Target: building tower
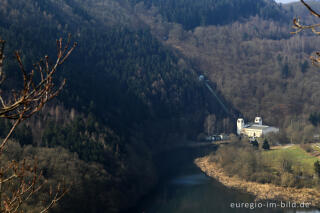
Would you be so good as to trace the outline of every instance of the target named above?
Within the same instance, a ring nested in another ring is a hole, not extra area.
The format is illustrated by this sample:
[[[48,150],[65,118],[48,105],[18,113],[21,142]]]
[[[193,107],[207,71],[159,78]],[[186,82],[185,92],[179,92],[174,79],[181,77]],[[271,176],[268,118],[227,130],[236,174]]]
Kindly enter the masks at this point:
[[[255,117],[255,119],[254,123],[260,125],[262,125],[262,118],[260,117]]]
[[[237,121],[237,134],[240,135],[241,133],[242,128],[243,130],[244,124],[244,120],[241,118],[240,117]]]

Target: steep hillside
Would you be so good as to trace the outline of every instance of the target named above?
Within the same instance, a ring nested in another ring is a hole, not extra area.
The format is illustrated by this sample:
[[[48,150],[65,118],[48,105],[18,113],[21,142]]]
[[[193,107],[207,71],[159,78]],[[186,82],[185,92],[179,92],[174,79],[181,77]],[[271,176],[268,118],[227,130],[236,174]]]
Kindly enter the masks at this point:
[[[129,5],[115,1],[79,1],[75,0],[45,1],[29,0],[25,1],[9,0],[0,4],[0,38],[7,40],[6,59],[4,66],[8,78],[2,88],[4,92],[19,86],[18,70],[13,55],[13,50],[17,49],[21,50],[25,67],[30,70],[33,64],[42,56],[47,53],[51,59],[55,57],[55,39],[61,36],[65,38],[68,32],[79,45],[59,72],[56,80],[60,81],[63,77],[67,78],[67,86],[57,100],[45,109],[43,113],[29,120],[13,137],[23,146],[21,156],[30,157],[28,153],[48,152],[48,160],[42,159],[52,165],[46,169],[46,178],[53,182],[65,175],[65,168],[61,168],[62,164],[58,164],[56,168],[51,164],[58,150],[64,153],[64,160],[73,158],[75,165],[71,165],[68,180],[75,180],[72,190],[60,204],[57,211],[62,212],[115,212],[133,205],[139,197],[148,191],[156,182],[156,169],[153,164],[153,155],[164,148],[169,148],[176,143],[192,140],[202,131],[204,117],[210,113],[216,115],[218,124],[226,117],[216,100],[207,100],[207,92],[202,83],[198,81],[198,75],[189,63],[169,48],[162,45],[150,32],[146,24],[133,14]],[[8,129],[8,122],[2,122],[0,126],[2,137]],[[76,165],[83,165],[82,169]]]
[[[314,23],[315,20],[309,17],[309,13],[306,8],[297,3],[287,5],[281,8],[280,12],[287,17],[293,17],[286,19],[265,19],[263,15],[259,13],[244,20],[238,20],[223,26],[216,25],[200,26],[195,28],[191,31],[184,30],[182,24],[166,22],[164,17],[159,16],[155,9],[149,10],[145,7],[139,7],[140,18],[151,27],[153,33],[165,44],[174,48],[188,58],[192,63],[206,74],[228,100],[248,119],[252,120],[257,114],[261,115],[267,123],[278,126],[292,136],[297,143],[310,139],[310,137],[319,130],[308,121],[310,114],[319,111],[319,69],[310,64],[309,57],[319,47],[319,38],[312,33],[307,32],[292,36],[292,19],[299,15],[304,23]],[[313,2],[312,6],[317,7],[317,3]],[[204,3],[202,7],[208,7]]]
[[[216,25],[223,25],[231,23],[234,21],[244,20],[252,16],[258,15],[264,19],[277,20],[284,20],[288,19],[281,7],[273,1],[263,0],[240,0],[236,1],[230,0],[200,0],[196,1],[188,0],[178,0],[174,1],[168,0],[131,0],[132,3],[142,3],[149,9],[153,7],[157,10],[166,21],[181,24],[187,31],[199,26]]]
[[[152,157],[160,151],[188,140],[194,140],[203,129],[203,121],[208,114],[214,114],[213,131],[233,132],[234,120],[228,118],[218,102],[209,94],[203,83],[198,80],[200,73],[208,77],[212,86],[232,110],[232,105],[249,120],[259,113],[268,124],[277,125],[293,136],[294,142],[300,142],[319,130],[308,122],[309,115],[320,112],[319,71],[309,63],[308,58],[320,41],[311,33],[291,36],[291,17],[298,13],[303,18],[308,14],[297,4],[282,6],[270,0],[249,0],[233,1],[201,0],[197,1],[181,0],[174,1],[132,0],[67,0],[51,1],[29,0],[25,1],[11,0],[0,4],[0,37],[8,41],[6,51],[7,59],[4,66],[8,78],[2,88],[4,92],[19,85],[18,71],[12,52],[16,49],[21,50],[24,64],[28,69],[46,53],[53,59],[55,54],[55,39],[71,33],[79,45],[59,72],[56,80],[68,79],[67,86],[59,97],[39,115],[31,119],[17,131],[14,137],[22,145],[13,145],[14,156],[25,156],[29,158],[32,153],[47,153],[48,159],[42,154],[47,179],[54,182],[67,173],[60,162],[55,169],[53,161],[58,152],[64,153],[60,161],[71,161],[69,180],[76,180],[73,189],[55,211],[62,212],[117,212],[131,206],[156,183],[157,176]],[[0,127],[2,137],[8,129],[8,122],[1,122]]]

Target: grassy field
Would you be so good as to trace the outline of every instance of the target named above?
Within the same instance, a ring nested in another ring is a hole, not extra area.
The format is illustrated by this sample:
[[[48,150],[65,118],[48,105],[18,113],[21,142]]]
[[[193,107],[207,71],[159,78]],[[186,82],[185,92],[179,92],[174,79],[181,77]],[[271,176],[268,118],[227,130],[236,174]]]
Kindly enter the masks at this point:
[[[266,161],[269,162],[270,166],[271,167],[279,171],[281,159],[285,158],[293,161],[293,169],[300,167],[301,170],[306,172],[310,174],[314,173],[314,162],[320,159],[311,155],[298,146],[296,145],[292,145],[294,146],[284,147],[278,147],[264,152],[263,155]]]

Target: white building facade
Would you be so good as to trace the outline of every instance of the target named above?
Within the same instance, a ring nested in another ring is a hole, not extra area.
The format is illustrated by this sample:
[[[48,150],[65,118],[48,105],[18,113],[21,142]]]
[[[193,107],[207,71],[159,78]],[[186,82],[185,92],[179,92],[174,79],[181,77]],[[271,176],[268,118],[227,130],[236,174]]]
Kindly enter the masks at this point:
[[[237,121],[237,134],[239,135],[244,134],[242,135],[246,135],[249,137],[260,137],[264,135],[266,135],[273,132],[275,133],[279,132],[279,128],[274,127],[265,125],[262,124],[262,118],[260,117],[256,117],[254,123],[250,123],[246,124],[244,123],[244,119],[240,118]]]

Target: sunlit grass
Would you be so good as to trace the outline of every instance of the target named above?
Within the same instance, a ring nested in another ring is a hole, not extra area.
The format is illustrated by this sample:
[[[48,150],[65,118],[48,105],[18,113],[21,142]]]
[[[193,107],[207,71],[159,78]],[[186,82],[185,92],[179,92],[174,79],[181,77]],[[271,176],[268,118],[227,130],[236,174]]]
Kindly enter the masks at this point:
[[[293,162],[293,169],[300,167],[300,169],[310,174],[314,173],[314,162],[320,159],[311,155],[297,145],[293,145],[293,146],[285,148],[281,148],[281,147],[267,151],[263,152],[263,155],[265,159],[269,164],[272,169],[279,170],[280,168],[280,164],[281,160],[284,156],[285,157],[292,160]]]

